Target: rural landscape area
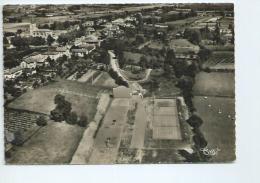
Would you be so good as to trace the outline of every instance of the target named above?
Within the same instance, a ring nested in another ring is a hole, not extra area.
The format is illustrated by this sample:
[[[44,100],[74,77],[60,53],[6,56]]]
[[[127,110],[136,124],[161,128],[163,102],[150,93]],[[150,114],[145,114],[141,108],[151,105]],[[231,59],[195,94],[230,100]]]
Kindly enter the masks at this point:
[[[8,5],[3,7],[4,118],[4,130],[5,160],[6,164],[22,165],[49,164],[170,164],[177,163],[228,163],[236,160],[235,137],[235,107],[234,4],[211,3],[157,4],[118,4]]]

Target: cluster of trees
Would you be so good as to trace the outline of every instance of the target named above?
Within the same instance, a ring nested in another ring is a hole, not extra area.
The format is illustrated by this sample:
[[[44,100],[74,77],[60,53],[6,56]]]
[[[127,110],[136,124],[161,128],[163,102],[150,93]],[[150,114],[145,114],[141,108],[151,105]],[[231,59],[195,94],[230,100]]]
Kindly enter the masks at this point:
[[[203,123],[203,121],[198,115],[194,114],[186,121],[192,128],[193,136],[192,138],[193,142],[193,150],[195,150],[191,153],[190,153],[185,150],[179,150],[179,154],[180,154],[185,158],[187,162],[204,162],[208,161],[211,157],[209,155],[205,155],[202,150],[204,148],[208,145],[208,143],[203,133],[201,132],[200,127]]]
[[[189,40],[191,43],[198,45],[201,41],[201,34],[199,30],[191,29],[185,29],[184,34],[184,38]]]
[[[58,37],[57,41],[59,44],[66,45],[68,42],[73,41],[77,38],[81,37],[85,35],[85,31],[83,27],[81,26],[79,30],[75,30],[67,33],[66,34],[62,34]]]
[[[76,113],[77,112],[73,112],[72,113],[71,108],[72,110],[71,103],[67,101],[63,95],[57,94],[54,99],[54,102],[56,105],[55,109],[50,112],[50,118],[55,121],[60,122],[65,120],[68,124],[77,124],[82,127],[86,127],[88,123],[88,119],[87,116],[83,115],[82,114],[79,118]]]
[[[118,85],[122,85],[126,87],[129,87],[128,83],[124,80],[123,79],[122,77],[117,74],[117,72],[116,72],[112,69],[110,69],[108,73],[109,73],[112,78],[114,79],[116,84]]]
[[[40,37],[24,37],[16,36],[11,39],[11,44],[15,46],[17,50],[21,50],[25,49],[29,47],[29,45],[38,46],[46,45],[46,42],[49,46],[56,40],[50,35],[49,35],[46,41],[44,38]],[[8,43],[6,41],[8,40],[4,39],[4,43]]]
[[[187,13],[185,13],[181,11],[177,14],[169,14],[168,12],[163,14],[162,16],[162,20],[161,20],[162,22],[173,21],[185,19],[190,17],[194,17],[197,16],[197,12],[193,9],[191,9],[191,11]]]

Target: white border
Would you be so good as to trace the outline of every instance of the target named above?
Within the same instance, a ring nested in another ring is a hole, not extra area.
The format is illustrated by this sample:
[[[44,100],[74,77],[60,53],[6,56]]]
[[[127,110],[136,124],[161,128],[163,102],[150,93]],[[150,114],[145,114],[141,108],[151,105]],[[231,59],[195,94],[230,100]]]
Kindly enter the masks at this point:
[[[131,165],[95,166],[91,165],[81,166],[9,166],[3,165],[4,161],[3,152],[3,108],[1,108],[0,153],[0,183],[9,183],[18,182],[35,183],[60,182],[64,183],[71,182],[86,182],[90,183],[105,182],[117,183],[128,182],[130,183],[137,182],[149,183],[158,182],[209,183],[217,183],[221,182],[234,183],[242,183],[246,182],[255,183],[260,182],[259,176],[260,150],[259,136],[260,132],[260,121],[259,119],[260,109],[258,104],[260,100],[260,79],[259,75],[260,67],[260,27],[259,23],[260,11],[260,2],[256,0],[239,0],[235,2],[235,30],[236,38],[235,58],[236,64],[236,121],[237,159],[234,163],[228,164],[188,164],[166,165]],[[174,2],[163,0],[152,1],[134,0],[130,1],[124,0],[119,1],[113,0],[106,1],[102,0],[88,1],[80,0],[67,1],[57,0],[23,0],[18,2],[17,0],[3,0],[0,4],[42,4],[49,3],[60,4],[64,3],[69,4],[108,3],[152,3],[156,2],[161,3],[172,3]],[[213,3],[220,2],[231,3],[235,1],[205,0],[198,1],[194,0],[185,1],[178,0],[173,3],[182,3],[187,2],[191,3],[202,2]],[[2,31],[2,14],[0,14],[1,22],[0,30]],[[2,40],[0,46],[0,55],[2,55]],[[0,90],[3,97],[2,79]],[[1,97],[1,105],[4,101]],[[1,63],[1,70],[3,69]],[[2,78],[2,71],[0,77]]]

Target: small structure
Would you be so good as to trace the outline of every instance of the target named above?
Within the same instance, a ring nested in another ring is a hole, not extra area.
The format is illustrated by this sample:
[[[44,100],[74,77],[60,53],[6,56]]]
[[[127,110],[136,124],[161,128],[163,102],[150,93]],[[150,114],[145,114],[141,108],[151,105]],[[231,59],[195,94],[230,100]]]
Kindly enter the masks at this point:
[[[119,87],[113,88],[113,94],[114,98],[131,98],[131,89],[124,86],[117,86]]]

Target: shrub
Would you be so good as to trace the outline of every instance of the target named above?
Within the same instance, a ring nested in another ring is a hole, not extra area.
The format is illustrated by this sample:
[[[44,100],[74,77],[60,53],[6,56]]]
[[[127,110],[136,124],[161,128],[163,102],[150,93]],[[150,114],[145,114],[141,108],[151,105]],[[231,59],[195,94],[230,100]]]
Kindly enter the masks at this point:
[[[82,127],[86,127],[88,123],[88,119],[87,116],[83,115],[81,115],[79,121],[78,120],[78,125]]]
[[[73,125],[77,123],[78,117],[76,113],[77,112],[71,112],[68,116],[66,120],[66,121],[68,124],[72,124]]]
[[[198,128],[203,124],[203,120],[198,116],[195,114],[193,114],[187,121],[188,124],[194,128]]]
[[[46,126],[47,125],[47,121],[45,117],[41,115],[42,116],[39,116],[36,120],[36,124],[39,126]]]

